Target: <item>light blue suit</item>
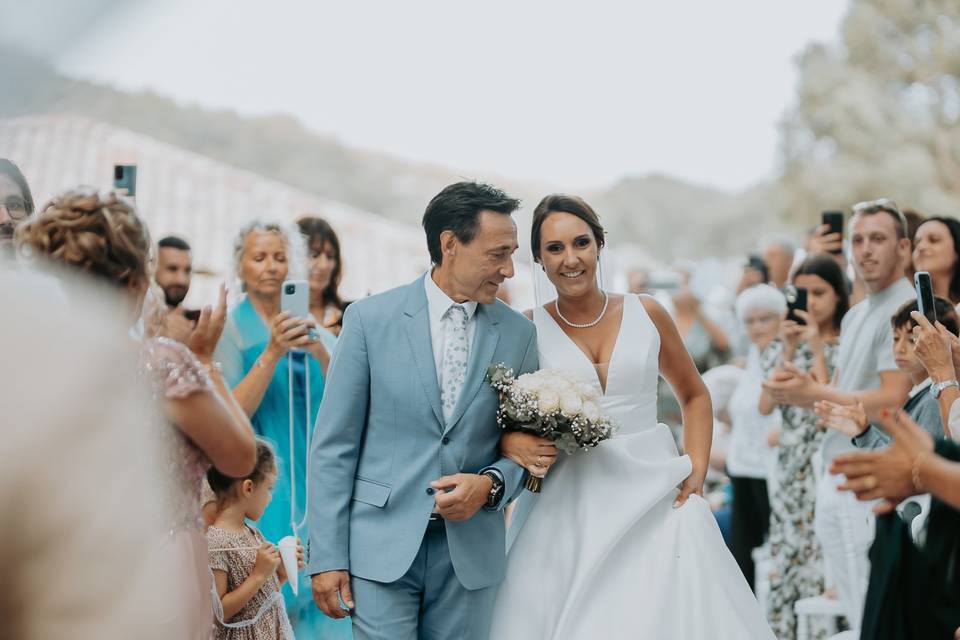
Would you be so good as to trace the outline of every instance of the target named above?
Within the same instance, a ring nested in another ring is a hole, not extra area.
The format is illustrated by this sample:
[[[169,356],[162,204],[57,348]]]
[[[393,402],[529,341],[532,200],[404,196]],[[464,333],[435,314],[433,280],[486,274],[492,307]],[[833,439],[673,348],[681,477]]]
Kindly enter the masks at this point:
[[[477,305],[475,334],[462,393],[449,421],[443,419],[423,277],[414,283],[351,304],[345,313],[342,331],[330,365],[311,450],[309,575],[332,570],[350,570],[355,603],[354,628],[356,638],[484,638],[496,588],[505,576],[505,544],[503,507],[522,490],[523,469],[497,452],[501,432],[495,420],[498,396],[485,379],[489,365],[502,362],[519,374],[539,367],[534,324],[499,301]],[[433,538],[427,523],[435,505],[431,481],[456,473],[477,473],[492,466],[505,478],[506,497],[496,511],[482,509],[466,522],[445,521]]]

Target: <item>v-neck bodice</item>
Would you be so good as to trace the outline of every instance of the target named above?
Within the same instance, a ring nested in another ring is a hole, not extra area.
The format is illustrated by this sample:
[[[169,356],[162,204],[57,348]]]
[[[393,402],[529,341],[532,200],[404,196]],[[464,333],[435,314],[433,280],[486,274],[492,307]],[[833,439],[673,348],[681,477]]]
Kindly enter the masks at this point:
[[[598,401],[603,411],[621,425],[618,433],[623,434],[655,427],[660,345],[659,333],[639,299],[633,295],[625,295],[624,300],[623,315],[618,335],[609,363],[594,364],[581,348],[566,334],[549,313],[541,307],[535,307],[533,313],[538,335],[538,347],[541,367],[559,370],[576,377],[593,387],[600,396]],[[601,387],[596,366],[607,366],[606,390]]]

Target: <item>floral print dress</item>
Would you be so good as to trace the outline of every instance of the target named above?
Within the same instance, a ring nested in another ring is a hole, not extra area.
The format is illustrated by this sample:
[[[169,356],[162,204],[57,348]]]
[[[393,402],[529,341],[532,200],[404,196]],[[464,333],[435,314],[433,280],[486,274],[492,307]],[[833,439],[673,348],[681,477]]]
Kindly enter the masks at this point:
[[[771,515],[769,533],[771,568],[767,612],[768,620],[778,640],[796,639],[796,620],[793,607],[798,600],[822,595],[824,590],[824,572],[821,548],[814,533],[814,512],[817,484],[814,459],[825,433],[816,426],[817,419],[812,410],[790,405],[781,405],[782,423],[777,463],[773,472],[776,476],[775,489],[770,498]],[[767,378],[781,364],[784,344],[777,338],[761,355],[761,366]],[[815,356],[804,341],[796,349],[792,363],[803,371],[810,371]],[[824,354],[829,374],[833,376],[839,344],[833,342],[824,345]],[[821,640],[826,637],[826,629],[811,624],[811,637]]]

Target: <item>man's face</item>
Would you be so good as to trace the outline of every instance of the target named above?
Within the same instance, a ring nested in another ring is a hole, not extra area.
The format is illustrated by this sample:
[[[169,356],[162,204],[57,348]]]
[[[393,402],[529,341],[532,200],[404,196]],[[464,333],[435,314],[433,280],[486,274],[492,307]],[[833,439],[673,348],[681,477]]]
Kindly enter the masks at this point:
[[[478,220],[479,229],[471,243],[463,244],[448,231],[441,235],[441,247],[444,251],[443,268],[448,271],[456,299],[474,300],[487,305],[495,301],[500,285],[504,280],[514,276],[512,255],[518,248],[516,226],[511,216],[491,211],[481,211]]]
[[[870,292],[881,291],[903,276],[902,265],[910,249],[910,241],[905,238],[897,238],[897,224],[892,216],[883,211],[868,215],[864,214],[855,215],[852,220],[850,238],[855,267]]]
[[[156,282],[164,290],[166,304],[171,307],[175,307],[183,301],[187,294],[190,285],[192,269],[192,259],[191,252],[169,247],[159,248],[156,276]]]
[[[18,184],[11,178],[4,174],[0,174],[0,244],[8,242],[12,239],[16,225],[26,217],[26,205],[24,195]]]

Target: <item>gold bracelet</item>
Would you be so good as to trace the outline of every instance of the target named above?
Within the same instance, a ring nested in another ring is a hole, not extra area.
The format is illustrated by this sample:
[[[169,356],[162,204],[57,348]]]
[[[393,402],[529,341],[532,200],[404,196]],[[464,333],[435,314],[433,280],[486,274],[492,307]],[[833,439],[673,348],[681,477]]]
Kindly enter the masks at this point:
[[[919,493],[927,493],[920,478],[920,463],[921,457],[930,453],[929,451],[922,451],[916,455],[913,461],[911,477],[913,488]]]

